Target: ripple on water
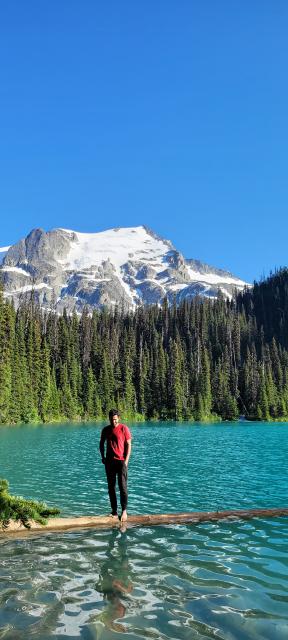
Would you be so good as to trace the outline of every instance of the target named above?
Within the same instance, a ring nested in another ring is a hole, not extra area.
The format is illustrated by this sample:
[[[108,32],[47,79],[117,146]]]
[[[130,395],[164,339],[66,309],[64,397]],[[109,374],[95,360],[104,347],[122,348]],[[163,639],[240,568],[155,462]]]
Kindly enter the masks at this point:
[[[59,638],[73,639],[77,637],[106,640],[127,635],[133,638],[159,638],[183,640],[197,638],[286,640],[288,631],[287,605],[288,601],[287,574],[288,555],[286,546],[288,522],[284,519],[230,522],[185,526],[180,525],[136,528],[129,528],[123,533],[117,530],[53,534],[16,540],[7,539],[1,543],[1,613],[0,636],[8,640]]]

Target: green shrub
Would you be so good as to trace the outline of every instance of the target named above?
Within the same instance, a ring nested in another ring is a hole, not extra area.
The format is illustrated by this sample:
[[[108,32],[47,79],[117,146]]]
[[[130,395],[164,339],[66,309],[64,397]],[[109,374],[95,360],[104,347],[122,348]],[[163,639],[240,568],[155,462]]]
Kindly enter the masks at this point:
[[[9,494],[9,485],[8,481],[4,479],[0,479],[0,528],[5,529],[8,527],[10,520],[21,523],[25,528],[29,529],[31,520],[43,525],[47,524],[47,518],[58,515],[60,512],[58,508],[50,508],[44,503],[26,499],[18,496],[13,496]]]

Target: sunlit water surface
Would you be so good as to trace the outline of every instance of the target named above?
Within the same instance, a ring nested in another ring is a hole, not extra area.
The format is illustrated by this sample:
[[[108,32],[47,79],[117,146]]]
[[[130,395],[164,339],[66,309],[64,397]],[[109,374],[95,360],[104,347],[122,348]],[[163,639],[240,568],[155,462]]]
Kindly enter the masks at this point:
[[[0,536],[0,638],[11,640],[61,638],[110,639],[123,637],[186,640],[206,638],[288,640],[288,518],[273,518],[183,526],[166,526],[119,529],[36,535],[15,539]],[[134,513],[150,513],[241,508],[287,506],[288,424],[165,425],[157,424],[132,425],[133,454],[129,468],[129,510]],[[45,500],[60,507],[63,515],[109,513],[105,476],[98,454],[100,427],[93,425],[47,425],[0,428],[0,476],[9,479],[11,492]]]

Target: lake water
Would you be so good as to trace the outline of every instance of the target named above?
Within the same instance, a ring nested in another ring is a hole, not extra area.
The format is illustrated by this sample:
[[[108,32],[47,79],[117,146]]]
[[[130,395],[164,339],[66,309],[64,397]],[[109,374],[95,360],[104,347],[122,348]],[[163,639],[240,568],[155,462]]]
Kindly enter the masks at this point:
[[[189,640],[206,638],[288,640],[288,518],[272,518],[207,524],[127,528],[126,532],[115,530],[82,531],[71,533],[33,535],[20,539],[0,538],[0,639],[11,640],[73,638],[109,640],[128,636],[132,640],[139,638]],[[155,424],[131,425],[133,437],[133,452],[129,469],[129,509],[131,513],[152,513],[262,507],[287,507],[288,424],[247,423],[206,425]],[[71,425],[0,427],[0,476],[9,479],[11,493],[45,500],[60,507],[63,515],[109,513],[106,482],[98,451],[100,425]]]

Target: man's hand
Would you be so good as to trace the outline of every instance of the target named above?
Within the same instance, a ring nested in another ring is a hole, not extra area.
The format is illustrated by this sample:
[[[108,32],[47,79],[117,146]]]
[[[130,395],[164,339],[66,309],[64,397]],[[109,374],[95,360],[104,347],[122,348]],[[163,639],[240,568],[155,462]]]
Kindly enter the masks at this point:
[[[131,453],[131,447],[132,445],[131,440],[127,440],[127,450],[125,459],[124,461],[127,468],[128,466],[128,464]]]

